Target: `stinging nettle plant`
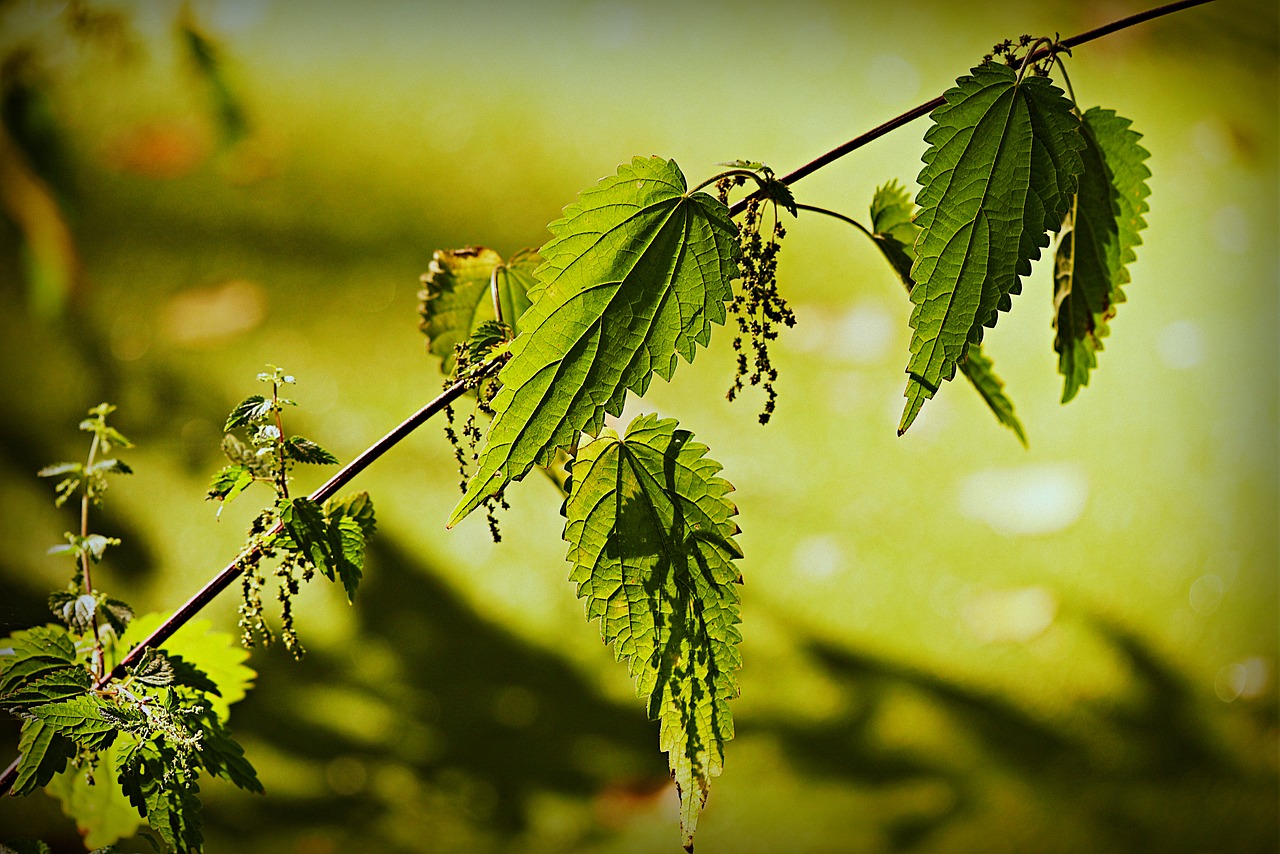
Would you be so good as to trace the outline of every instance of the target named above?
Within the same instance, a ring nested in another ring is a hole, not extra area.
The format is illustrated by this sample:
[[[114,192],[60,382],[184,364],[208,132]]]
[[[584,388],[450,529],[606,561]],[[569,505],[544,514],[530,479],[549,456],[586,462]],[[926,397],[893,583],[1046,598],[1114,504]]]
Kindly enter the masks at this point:
[[[781,178],[760,162],[736,161],[692,188],[674,160],[638,156],[584,191],[550,227],[550,241],[505,259],[489,248],[436,251],[420,291],[420,326],[445,378],[444,391],[308,497],[289,495],[291,466],[337,462],[323,447],[284,432],[282,388],[294,379],[275,367],[260,376],[272,393],[250,396],[230,414],[223,446],[230,464],[215,475],[208,497],[225,504],[254,483],[269,485],[276,497],[254,521],[246,549],[174,615],[144,634],[125,628],[132,612],[94,587],[90,569],[111,542],[82,528],[62,548],[77,557],[77,574],[49,603],[61,624],[15,633],[0,658],[0,706],[24,719],[20,754],[0,783],[15,794],[113,777],[138,813],[176,851],[202,849],[196,779],[200,770],[257,791],[257,776],[223,725],[228,696],[242,696],[251,674],[243,668],[224,685],[185,652],[173,634],[217,594],[240,578],[244,640],[273,638],[262,617],[263,559],[275,558],[285,645],[301,655],[290,597],[318,571],[354,596],[375,519],[367,494],[333,495],[381,454],[436,415],[446,414],[463,494],[447,523],[450,528],[483,507],[495,539],[507,489],[538,466],[561,487],[570,581],[647,705],[679,791],[681,843],[691,851],[699,815],[735,730],[729,702],[738,695],[740,548],[731,486],[706,446],[676,420],[641,414],[624,428],[609,423],[657,377],[670,381],[723,324],[735,329],[731,401],[757,385],[765,398],[757,420],[767,423],[777,404],[768,345],[796,321],[776,281],[777,256],[795,218],[831,216],[862,232],[888,261],[913,303],[900,436],[958,371],[1021,443],[1027,436],[981,342],[1054,240],[1054,343],[1066,403],[1088,384],[1141,241],[1150,172],[1129,118],[1078,102],[1063,63],[1074,46],[1199,3],[1179,1],[1068,39],[1023,37],[1001,43],[943,94]],[[840,157],[924,114],[931,118],[916,195],[892,179],[875,191],[866,221],[798,201],[791,185]],[[105,425],[106,405],[92,410],[90,462],[50,467],[41,476],[59,476],[58,501],[80,494],[85,510],[101,497],[107,473],[128,473],[125,464],[95,456],[124,440]],[[459,428],[455,407],[471,407]]]

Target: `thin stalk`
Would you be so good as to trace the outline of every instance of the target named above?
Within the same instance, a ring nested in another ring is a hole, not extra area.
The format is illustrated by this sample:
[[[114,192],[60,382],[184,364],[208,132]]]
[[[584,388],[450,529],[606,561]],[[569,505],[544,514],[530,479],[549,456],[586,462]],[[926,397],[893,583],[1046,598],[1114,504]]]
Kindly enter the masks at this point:
[[[938,96],[821,155],[778,180],[785,185],[790,185],[892,131],[928,114],[945,103],[945,98]],[[1051,52],[1066,50],[1148,21],[1183,10],[1208,3],[1215,0],[1181,0],[1126,17],[1078,35],[1063,39],[1051,48],[1044,48],[1026,57],[1024,63],[1035,62]],[[731,216],[737,216],[746,209],[748,197],[737,201],[730,209]]]
[[[827,209],[800,203],[796,203],[795,207],[799,210],[803,210],[828,216],[844,222],[856,228],[868,237],[874,239],[873,233],[859,222],[841,213]]]
[[[277,474],[277,483],[281,494],[285,500],[289,500],[290,496],[288,486],[288,469],[286,463],[284,437],[284,430],[282,421],[281,406],[279,402],[279,384],[273,380],[272,398],[277,434],[275,440],[278,467]]]
[[[91,561],[88,551],[82,546],[88,535],[88,520],[91,486],[93,482],[91,473],[100,443],[100,434],[95,432],[90,449],[85,470],[84,493],[81,500],[80,517],[81,552],[80,556],[84,590],[87,595],[94,595],[91,571]],[[104,669],[103,650],[99,633],[100,622],[97,607],[94,607],[92,616],[93,632],[92,672],[95,678],[101,678]]]

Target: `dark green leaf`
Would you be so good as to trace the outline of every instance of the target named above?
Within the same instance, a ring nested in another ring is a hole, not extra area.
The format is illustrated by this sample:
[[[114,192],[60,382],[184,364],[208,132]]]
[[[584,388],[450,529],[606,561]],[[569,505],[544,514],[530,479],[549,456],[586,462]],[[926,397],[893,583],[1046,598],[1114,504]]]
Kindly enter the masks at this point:
[[[1048,242],[1047,231],[1059,229],[1083,167],[1079,152],[1084,143],[1071,105],[1047,79],[1028,74],[1019,81],[1011,67],[988,63],[975,68],[945,95],[946,103],[931,114],[934,124],[924,137],[931,147],[925,152],[916,224],[923,229],[916,246],[917,259],[913,268],[911,356],[908,365],[907,403],[898,432],[903,433],[943,381],[952,379],[970,344],[981,343],[983,327],[995,325],[998,313],[1011,308],[1011,296],[1021,292],[1021,281]]]
[[[209,773],[224,778],[240,788],[259,794],[263,793],[263,787],[257,776],[256,771],[245,756],[243,749],[220,724],[215,716],[205,715],[201,720],[202,739],[200,753],[200,762]]]
[[[251,395],[239,404],[230,412],[224,425],[224,432],[239,426],[251,423],[261,419],[271,412],[273,404],[271,400],[261,395]]]
[[[586,598],[588,619],[599,619],[603,638],[635,677],[638,695],[648,699],[650,717],[661,722],[661,743],[680,791],[682,827],[688,847],[712,777],[721,773],[724,743],[734,736],[728,701],[739,694],[735,672],[740,665],[738,596],[733,585],[742,580],[732,561],[741,555],[732,537],[739,531],[731,519],[737,510],[727,497],[733,487],[719,476],[720,465],[704,457],[707,450],[672,421],[649,415],[634,420],[621,440],[611,429],[578,451],[571,470],[565,534],[579,597]]]
[[[104,597],[100,605],[101,613],[118,636],[123,634],[134,615],[131,607],[126,603],[120,600],[108,597]]]
[[[107,459],[94,464],[90,470],[91,472],[101,474],[109,473],[124,474],[133,474],[133,470],[126,464],[122,461],[117,459]]]
[[[134,679],[146,685],[157,687],[164,687],[173,683],[175,679],[175,673],[174,668],[164,655],[153,648],[147,648],[138,662],[130,668],[130,672]]]
[[[72,742],[58,734],[54,729],[38,719],[27,719],[22,727],[18,748],[21,757],[16,778],[10,793],[15,796],[22,796],[48,784],[52,778],[66,767],[68,761],[76,755],[76,747]]]
[[[198,785],[193,776],[189,779],[175,771],[172,753],[166,749],[144,744],[131,751],[121,754],[118,777],[123,792],[161,838],[178,852],[192,852],[201,850],[203,839]]]
[[[306,464],[338,464],[337,458],[313,441],[299,436],[291,436],[284,440],[284,448],[286,456],[296,461]]]
[[[82,694],[62,701],[38,706],[31,709],[30,713],[63,736],[89,750],[101,750],[108,746],[116,736],[116,728],[112,722],[103,718],[98,711],[104,702],[94,695]]]
[[[320,507],[307,498],[297,498],[282,505],[280,517],[291,544],[291,548],[331,580],[341,579],[348,596],[352,601],[362,575],[364,544],[363,527],[358,519],[343,515],[336,518],[328,518]],[[372,504],[367,504],[370,524],[372,521]]]
[[[628,391],[643,395],[654,375],[670,380],[680,357],[692,361],[697,345],[708,344],[712,323],[723,323],[737,266],[736,230],[724,205],[706,193],[690,193],[676,163],[658,158],[637,158],[587,191],[549,227],[555,237],[542,249],[545,262],[536,273],[545,288],[524,317],[499,380],[502,386],[492,405],[496,411],[477,469],[449,523],[455,524],[508,483],[522,478],[535,463],[550,464],[557,449],[573,445],[581,431],[597,434],[607,413],[620,414]]]
[[[47,844],[40,840],[32,839],[19,839],[0,844],[0,854],[51,854],[51,850]]]
[[[92,687],[92,678],[86,668],[75,664],[69,665],[63,664],[51,669],[40,670],[39,675],[24,681],[0,696],[0,707],[17,712],[28,712],[34,707],[67,699],[84,693]]]
[[[913,222],[915,207],[905,190],[892,181],[877,190],[871,206],[872,238],[896,272],[909,294],[915,286],[910,273],[915,260],[914,245],[920,229]],[[1025,447],[1027,443],[1023,427],[1015,415],[1013,403],[1004,393],[1002,380],[994,373],[992,361],[982,352],[981,345],[970,343],[967,355],[959,365],[960,369],[979,393],[1000,422],[1011,429]]]
[[[221,46],[195,20],[188,7],[179,20],[179,36],[195,69],[206,82],[220,131],[221,143],[226,146],[234,145],[248,135],[249,129],[246,113],[241,100],[228,76]]]
[[[1150,171],[1144,162],[1150,154],[1137,143],[1142,136],[1130,129],[1131,122],[1112,111],[1094,107],[1084,114],[1084,169],[1072,211],[1068,214],[1057,252],[1055,278],[1055,349],[1059,354],[1059,371],[1065,378],[1062,402],[1067,402],[1087,383],[1118,303],[1125,301],[1121,287],[1130,281],[1127,265],[1136,259],[1135,248],[1142,243],[1139,233],[1145,226]]]
[[[93,618],[98,606],[97,598],[93,595],[64,592],[54,592],[49,599],[49,606],[52,612],[68,626],[70,630],[78,634],[85,634],[93,630]]]
[[[354,518],[359,524],[366,541],[376,532],[376,522],[373,504],[367,492],[361,491],[329,499],[324,506],[325,515],[331,521],[346,517]]]
[[[173,673],[173,684],[188,687],[198,691],[216,696],[222,696],[219,688],[204,671],[177,655],[170,655],[166,657]]]

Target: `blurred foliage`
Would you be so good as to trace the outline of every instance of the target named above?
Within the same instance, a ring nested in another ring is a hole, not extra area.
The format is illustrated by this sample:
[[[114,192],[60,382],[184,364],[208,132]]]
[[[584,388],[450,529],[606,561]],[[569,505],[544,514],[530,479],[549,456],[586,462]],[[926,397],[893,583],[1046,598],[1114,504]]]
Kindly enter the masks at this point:
[[[743,522],[743,663],[735,745],[699,826],[699,851],[1260,851],[1277,839],[1277,430],[1280,426],[1277,270],[1277,10],[1272,2],[1213,3],[1078,50],[1070,72],[1077,91],[1132,118],[1152,156],[1150,227],[1105,365],[1068,409],[1053,380],[1051,271],[1041,263],[1020,299],[1042,302],[1041,320],[1005,320],[983,343],[1016,395],[1032,448],[1010,442],[973,394],[939,394],[904,440],[893,437],[909,306],[872,246],[852,247],[845,226],[803,223],[790,234],[777,278],[799,321],[777,353],[779,405],[766,430],[719,398],[734,369],[726,333],[672,385],[654,384],[644,411],[676,412],[725,466]],[[0,539],[0,630],[42,623],[62,566],[44,553],[68,525],[33,473],[76,452],[75,418],[98,399],[119,402],[137,474],[94,527],[124,542],[101,565],[114,590],[146,610],[173,608],[232,555],[247,518],[229,507],[220,523],[201,497],[219,462],[220,425],[245,376],[274,361],[299,373],[302,432],[347,459],[435,393],[439,378],[415,328],[417,281],[436,249],[485,244],[503,255],[546,242],[544,227],[578,192],[635,155],[674,156],[697,181],[731,156],[757,156],[784,170],[941,91],[997,38],[1024,30],[1075,33],[1137,8],[1009,1],[959,12],[950,3],[729,7],[563,0],[544,7],[382,4],[193,2],[191,9],[238,103],[245,133],[229,148],[215,82],[173,70],[192,67],[171,7],[127,6],[129,51],[70,33],[59,4],[6,4],[0,43],[7,58],[35,48],[25,96],[5,95],[4,122],[29,175],[40,176],[84,269],[60,316],[34,311],[22,228],[0,230]],[[212,851],[646,851],[674,849],[675,800],[651,725],[572,595],[554,487],[530,478],[514,495],[501,546],[475,521],[442,531],[457,494],[453,449],[429,428],[360,477],[381,516],[354,606],[338,591],[304,591],[298,606],[310,653],[300,664],[275,649],[252,657],[260,682],[231,721],[268,790],[263,800],[206,787],[206,830]],[[918,174],[922,126],[909,128],[802,183],[813,204],[857,211],[878,185]],[[0,803],[0,828],[74,852],[84,845],[53,799],[39,796]],[[208,616],[230,631],[236,603],[218,601]],[[17,729],[5,721],[0,744],[17,745]],[[5,199],[23,185],[5,171]]]

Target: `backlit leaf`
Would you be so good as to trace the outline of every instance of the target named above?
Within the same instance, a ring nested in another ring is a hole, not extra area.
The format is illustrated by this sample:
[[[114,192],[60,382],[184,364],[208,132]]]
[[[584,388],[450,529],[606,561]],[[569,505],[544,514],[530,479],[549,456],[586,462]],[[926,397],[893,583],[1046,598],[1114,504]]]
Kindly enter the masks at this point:
[[[733,487],[717,475],[721,466],[705,457],[706,449],[672,421],[649,415],[635,419],[622,439],[610,429],[578,451],[572,466],[568,498],[564,506],[571,575],[587,605],[588,619],[599,619],[602,636],[635,679],[638,695],[648,700],[650,718],[660,720],[660,740],[680,791],[682,828],[686,847],[691,847],[694,830],[712,778],[721,774],[724,744],[734,733],[728,701],[739,694],[735,672],[740,665],[738,597],[734,585],[742,580],[732,561],[742,555],[732,538],[739,530],[732,520],[737,508],[726,497]]]
[[[581,431],[597,434],[607,413],[620,414],[628,391],[643,395],[654,375],[670,380],[680,357],[691,362],[697,346],[709,342],[712,323],[723,323],[737,264],[736,230],[724,205],[706,193],[689,193],[683,174],[672,160],[637,158],[588,190],[549,227],[555,237],[541,250],[546,262],[536,272],[544,289],[522,320],[522,330],[510,347],[511,357],[498,376],[502,386],[493,403],[496,413],[476,470],[449,523],[451,527],[510,482],[522,478],[535,463],[550,464],[557,449],[573,445]]]
[[[519,322],[532,300],[530,293],[536,286],[534,272],[543,260],[535,250],[522,250],[505,263],[495,251],[479,246],[450,251],[436,250],[427,272],[420,278],[423,288],[419,295],[420,328],[429,339],[428,350],[441,359],[441,370],[447,376],[452,376],[455,362],[455,346],[467,340],[483,323],[496,320],[493,294],[496,287],[503,323],[517,332],[521,329]]]
[[[877,189],[871,205],[872,237],[910,294],[914,287],[910,272],[915,260],[914,246],[920,229],[913,221],[915,207],[904,188],[893,181]],[[1013,404],[1003,391],[1003,381],[994,373],[992,361],[982,352],[981,345],[970,343],[966,357],[958,365],[1000,422],[1012,430],[1025,447],[1027,442],[1023,428],[1015,413]]]
[[[934,123],[924,138],[930,145],[924,156],[916,224],[921,227],[911,279],[917,283],[911,295],[914,306],[910,322],[913,329],[906,395],[908,401],[898,431],[903,434],[941,383],[952,379],[970,344],[981,343],[983,327],[994,326],[999,312],[1011,308],[1011,296],[1021,292],[1021,281],[1048,242],[1047,231],[1059,230],[1083,167],[1080,151],[1084,143],[1070,104],[1048,79],[1029,74],[1019,81],[1011,67],[987,63],[974,69],[945,94],[946,103],[931,114]]]
[[[1118,303],[1125,301],[1121,287],[1130,281],[1127,265],[1136,259],[1135,247],[1142,243],[1139,233],[1146,225],[1149,170],[1144,162],[1150,154],[1137,143],[1142,136],[1130,129],[1131,122],[1112,111],[1094,107],[1084,114],[1084,169],[1073,208],[1068,215],[1057,251],[1055,277],[1055,349],[1059,354],[1059,372],[1065,377],[1062,401],[1067,402],[1087,383]]]
[[[75,820],[86,846],[95,847],[108,845],[120,839],[132,836],[142,823],[141,816],[124,795],[113,771],[117,764],[117,745],[113,743],[100,756],[93,784],[90,784],[86,770],[71,767],[53,778],[44,790],[61,801],[63,813]]]

